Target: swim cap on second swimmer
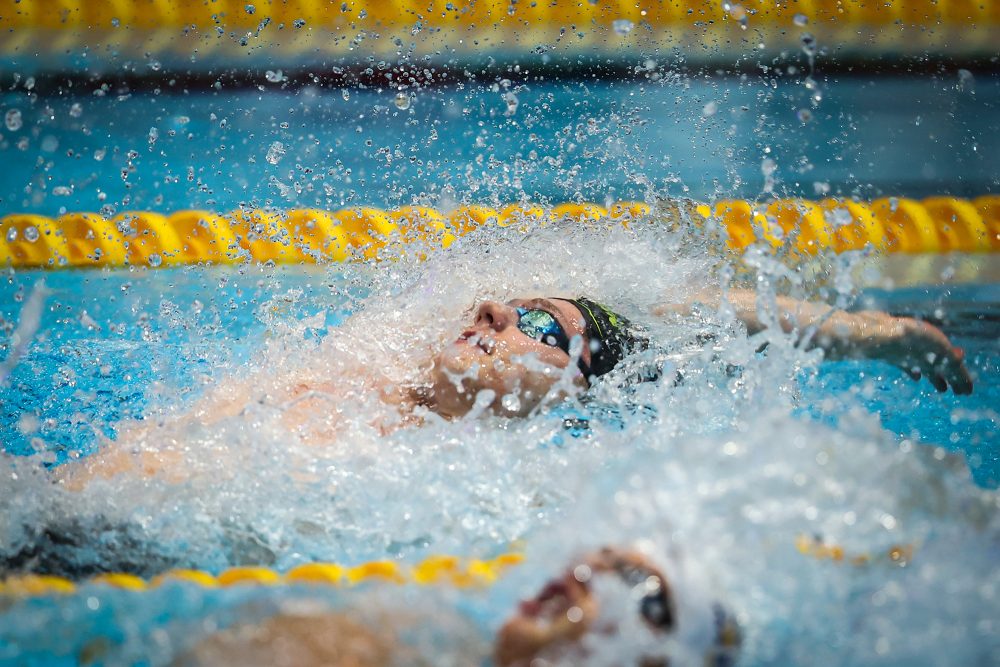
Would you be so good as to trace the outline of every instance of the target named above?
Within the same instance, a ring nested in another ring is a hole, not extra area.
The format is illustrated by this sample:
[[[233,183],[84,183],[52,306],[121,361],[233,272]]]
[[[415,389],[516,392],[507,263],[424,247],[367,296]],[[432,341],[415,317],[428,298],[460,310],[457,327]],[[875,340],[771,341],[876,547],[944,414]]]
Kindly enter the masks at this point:
[[[575,299],[561,299],[575,305],[584,317],[586,337],[590,344],[591,360],[589,367],[581,360],[580,368],[588,379],[592,376],[598,377],[609,373],[628,354],[637,349],[642,349],[648,346],[648,341],[637,333],[630,321],[601,304],[586,298],[582,297]]]

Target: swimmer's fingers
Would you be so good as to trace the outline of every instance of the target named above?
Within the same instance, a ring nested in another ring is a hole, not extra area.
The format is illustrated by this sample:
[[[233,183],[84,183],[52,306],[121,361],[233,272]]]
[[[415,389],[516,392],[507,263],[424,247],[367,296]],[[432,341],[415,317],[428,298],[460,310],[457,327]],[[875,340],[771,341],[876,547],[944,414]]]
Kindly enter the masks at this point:
[[[949,387],[958,395],[971,393],[973,385],[971,376],[964,362],[964,352],[953,344],[940,329],[928,323],[909,318],[889,318],[885,316],[871,320],[876,324],[875,332],[867,341],[867,356],[888,361],[903,369],[914,381],[925,377],[939,392],[946,392]],[[876,316],[865,314],[870,319]]]
[[[950,385],[954,393],[958,395],[970,394],[973,389],[973,382],[969,371],[964,362],[964,351],[960,347],[950,346],[947,353],[936,367],[941,381]]]
[[[911,320],[907,327],[908,333],[904,340],[906,347],[906,361],[902,365],[915,380],[924,375],[939,392],[946,392],[950,386],[955,395],[971,394],[973,386],[972,378],[964,362],[964,352],[960,347],[954,346],[941,330],[927,323]]]

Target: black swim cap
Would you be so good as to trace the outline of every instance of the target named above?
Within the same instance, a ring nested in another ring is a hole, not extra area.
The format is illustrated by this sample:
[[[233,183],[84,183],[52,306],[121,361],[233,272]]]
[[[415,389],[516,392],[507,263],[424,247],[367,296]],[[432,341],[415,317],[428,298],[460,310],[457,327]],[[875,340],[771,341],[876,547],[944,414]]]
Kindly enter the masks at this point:
[[[603,305],[583,297],[575,299],[558,299],[571,303],[579,309],[584,319],[586,337],[589,343],[591,352],[591,362],[589,366],[580,360],[579,365],[585,377],[589,381],[591,377],[598,377],[609,373],[629,353],[639,349],[646,349],[649,345],[648,340],[629,320]]]

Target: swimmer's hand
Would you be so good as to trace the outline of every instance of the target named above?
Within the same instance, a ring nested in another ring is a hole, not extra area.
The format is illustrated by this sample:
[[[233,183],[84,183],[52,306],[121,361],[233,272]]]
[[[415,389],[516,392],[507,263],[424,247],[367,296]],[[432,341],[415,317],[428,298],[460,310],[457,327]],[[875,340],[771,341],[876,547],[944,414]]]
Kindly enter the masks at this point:
[[[794,335],[807,349],[822,348],[828,360],[865,358],[883,360],[902,368],[914,379],[927,378],[938,391],[945,392],[950,385],[955,394],[970,394],[974,384],[965,365],[963,349],[953,345],[942,331],[931,324],[907,317],[895,317],[880,311],[865,311],[849,313],[820,303],[813,303],[780,296],[775,299],[776,310],[772,323],[762,319],[757,304],[757,294],[751,290],[732,289],[725,297],[734,314],[747,328],[748,334],[756,334],[775,322],[784,333]],[[656,314],[678,313],[683,315],[690,312],[692,303],[699,302],[717,308],[722,297],[717,290],[706,290],[693,295],[688,303],[653,309]]]
[[[929,323],[906,317],[894,317],[879,311],[862,311],[845,315],[849,320],[844,357],[879,359],[893,364],[903,369],[916,381],[925,376],[939,392],[945,392],[950,387],[955,394],[971,394],[973,387],[972,379],[964,362],[964,351],[951,343],[942,331]],[[822,337],[824,333],[825,325],[818,334]],[[826,347],[821,340],[820,345]]]

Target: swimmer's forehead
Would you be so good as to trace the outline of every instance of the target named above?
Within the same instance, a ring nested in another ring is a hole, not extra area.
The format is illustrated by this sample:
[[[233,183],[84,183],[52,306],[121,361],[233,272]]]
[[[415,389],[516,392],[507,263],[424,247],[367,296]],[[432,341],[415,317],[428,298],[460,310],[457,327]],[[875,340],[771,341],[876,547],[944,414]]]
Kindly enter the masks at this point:
[[[584,336],[585,332],[583,316],[573,303],[566,301],[541,298],[515,299],[508,301],[509,305],[540,309],[550,312],[570,338],[576,335]]]

